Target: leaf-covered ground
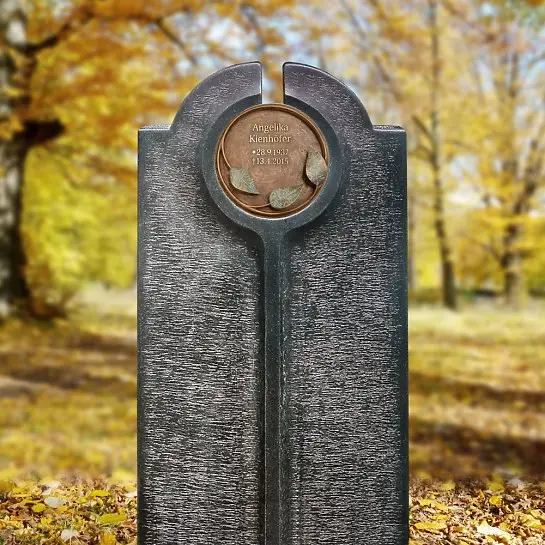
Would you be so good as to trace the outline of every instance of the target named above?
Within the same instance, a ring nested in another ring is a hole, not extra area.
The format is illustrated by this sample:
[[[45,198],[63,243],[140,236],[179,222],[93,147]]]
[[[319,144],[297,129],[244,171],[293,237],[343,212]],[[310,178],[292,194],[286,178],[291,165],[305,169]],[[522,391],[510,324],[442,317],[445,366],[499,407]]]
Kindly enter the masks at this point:
[[[488,544],[545,545],[545,316],[543,308],[519,313],[506,313],[498,309],[474,309],[455,314],[439,310],[416,309],[411,312],[410,361],[411,417],[411,538],[414,544]],[[47,327],[13,321],[0,328],[0,545],[77,544],[118,545],[136,543],[135,465],[136,396],[134,319],[130,318],[84,316],[86,321],[76,320]]]

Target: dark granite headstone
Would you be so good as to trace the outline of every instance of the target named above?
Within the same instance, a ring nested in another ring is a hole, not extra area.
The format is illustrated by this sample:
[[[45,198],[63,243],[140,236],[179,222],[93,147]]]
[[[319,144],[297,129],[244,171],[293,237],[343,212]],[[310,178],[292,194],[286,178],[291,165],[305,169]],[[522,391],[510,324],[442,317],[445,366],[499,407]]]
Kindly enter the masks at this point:
[[[363,106],[349,89],[333,77],[313,67],[289,63],[284,66],[284,106],[262,106],[260,63],[229,66],[206,79],[185,99],[171,126],[143,128],[139,136],[139,539],[140,545],[401,545],[407,543],[407,429],[406,155],[405,132],[398,127],[373,126]]]

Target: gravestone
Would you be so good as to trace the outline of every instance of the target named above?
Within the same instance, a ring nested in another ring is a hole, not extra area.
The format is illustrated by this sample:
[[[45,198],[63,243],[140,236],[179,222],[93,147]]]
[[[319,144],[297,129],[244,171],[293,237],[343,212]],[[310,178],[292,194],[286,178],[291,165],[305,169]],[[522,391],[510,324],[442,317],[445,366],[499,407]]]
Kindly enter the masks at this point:
[[[207,78],[184,100],[171,126],[145,127],[139,132],[139,544],[146,545],[402,545],[408,540],[407,442],[406,146],[404,130],[391,126],[373,126],[362,104],[346,86],[320,69],[293,63],[284,65],[284,105],[262,104],[261,64],[251,63],[228,67]]]

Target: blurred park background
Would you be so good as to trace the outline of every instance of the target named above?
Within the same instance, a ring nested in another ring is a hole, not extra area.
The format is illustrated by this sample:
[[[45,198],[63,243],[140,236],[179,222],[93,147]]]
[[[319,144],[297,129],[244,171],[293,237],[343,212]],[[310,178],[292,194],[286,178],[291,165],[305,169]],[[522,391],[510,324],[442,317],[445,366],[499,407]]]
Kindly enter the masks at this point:
[[[401,124],[407,128],[409,155],[409,230],[411,449],[411,535],[414,543],[509,543],[534,545],[545,541],[545,5],[539,0],[246,0],[0,0],[0,544],[87,543],[109,545],[135,543],[136,393],[136,136],[140,125],[170,123],[184,96],[204,77],[226,64],[260,59],[264,66],[266,100],[281,101],[281,66],[286,59],[317,65],[346,82],[360,97],[375,124]]]

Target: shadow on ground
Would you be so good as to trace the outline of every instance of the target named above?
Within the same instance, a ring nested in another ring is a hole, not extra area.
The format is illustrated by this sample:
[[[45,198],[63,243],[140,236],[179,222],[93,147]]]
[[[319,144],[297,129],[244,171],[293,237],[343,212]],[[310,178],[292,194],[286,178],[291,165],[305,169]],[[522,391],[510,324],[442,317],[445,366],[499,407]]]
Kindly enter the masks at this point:
[[[110,335],[91,333],[74,329],[64,330],[51,330],[45,329],[38,334],[33,331],[31,343],[24,343],[24,336],[0,346],[0,396],[9,396],[16,392],[34,394],[41,390],[56,389],[85,391],[96,395],[110,393],[129,398],[134,398],[136,394],[135,382],[136,366],[136,343],[134,334]]]
[[[533,333],[524,318],[509,318],[508,329],[499,316],[493,326],[485,319],[487,330],[482,332],[473,324],[460,323],[455,330],[438,328],[439,318],[432,314],[421,316],[411,328],[410,383],[410,467],[413,478],[458,482],[490,478],[495,475],[532,481],[545,481],[545,337]],[[105,322],[98,331],[88,331],[69,322],[48,327],[14,321],[0,328],[0,469],[0,477],[25,477],[40,478],[62,474],[108,477],[120,471],[134,477],[136,457],[136,341],[134,329],[110,332]]]

